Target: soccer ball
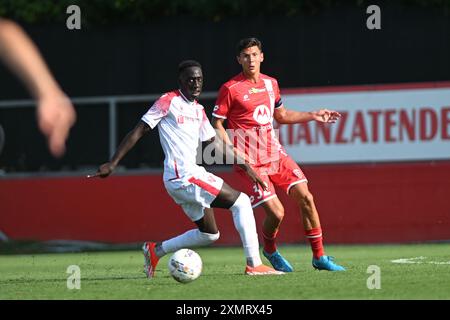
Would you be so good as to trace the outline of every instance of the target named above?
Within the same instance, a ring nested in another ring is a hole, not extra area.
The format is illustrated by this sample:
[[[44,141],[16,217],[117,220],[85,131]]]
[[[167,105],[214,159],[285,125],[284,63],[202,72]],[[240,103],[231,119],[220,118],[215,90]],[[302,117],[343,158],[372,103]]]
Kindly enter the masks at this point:
[[[198,278],[202,271],[202,262],[201,258],[195,251],[188,249],[180,249],[173,254],[170,258],[168,264],[168,268],[171,275],[176,281],[183,283],[188,283]]]

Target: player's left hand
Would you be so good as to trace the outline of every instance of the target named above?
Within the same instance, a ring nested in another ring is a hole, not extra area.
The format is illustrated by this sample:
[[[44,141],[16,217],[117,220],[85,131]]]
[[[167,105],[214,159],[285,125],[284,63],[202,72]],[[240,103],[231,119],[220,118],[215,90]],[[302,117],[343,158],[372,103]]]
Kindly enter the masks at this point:
[[[323,109],[318,110],[320,111],[314,111],[313,113],[313,117],[315,121],[326,123],[335,123],[341,116],[342,115],[338,112],[333,110]]]

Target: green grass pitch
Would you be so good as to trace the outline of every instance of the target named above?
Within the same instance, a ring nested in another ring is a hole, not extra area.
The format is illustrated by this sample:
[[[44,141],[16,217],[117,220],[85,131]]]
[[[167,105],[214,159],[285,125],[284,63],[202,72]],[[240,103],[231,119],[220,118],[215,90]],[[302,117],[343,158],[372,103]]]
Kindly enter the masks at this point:
[[[327,253],[336,257],[337,261],[347,268],[347,272],[334,273],[314,270],[311,265],[311,254],[308,246],[283,246],[279,249],[293,265],[295,272],[279,276],[264,276],[256,277],[244,276],[244,260],[242,248],[220,247],[200,248],[196,250],[203,259],[203,273],[197,280],[188,284],[180,284],[169,276],[167,266],[168,256],[163,258],[157,268],[156,277],[151,280],[147,280],[142,270],[143,258],[140,250],[128,251],[18,255],[0,255],[0,299],[127,299],[210,300],[261,299],[265,300],[304,299],[450,299],[450,244],[413,244],[415,245],[326,246]],[[81,271],[81,289],[67,289],[67,278],[71,275],[66,272],[69,265],[78,265]],[[367,284],[369,277],[374,275],[367,270],[373,264],[380,268],[380,289],[368,289]],[[408,259],[399,264],[391,261],[399,259]]]

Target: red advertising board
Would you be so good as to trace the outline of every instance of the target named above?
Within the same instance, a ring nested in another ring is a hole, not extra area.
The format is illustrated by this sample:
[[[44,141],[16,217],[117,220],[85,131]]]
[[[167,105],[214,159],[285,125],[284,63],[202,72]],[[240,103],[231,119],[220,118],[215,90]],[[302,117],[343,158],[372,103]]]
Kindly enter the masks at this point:
[[[79,240],[122,243],[165,239],[195,227],[165,191],[161,174],[151,174],[139,176],[114,176],[107,179],[87,179],[83,177],[0,179],[0,231],[12,239],[55,240]],[[378,243],[450,240],[450,162],[441,162],[338,165],[303,166],[320,213],[325,243]],[[296,243],[304,241],[299,210],[290,198],[279,191],[280,197],[285,206],[285,218],[282,225],[279,237],[281,243]],[[229,210],[216,210],[216,216],[221,234],[220,244],[239,244],[239,237],[234,228]],[[217,172],[230,184],[239,189],[231,172]],[[255,215],[260,228],[264,214],[262,209],[256,209]]]

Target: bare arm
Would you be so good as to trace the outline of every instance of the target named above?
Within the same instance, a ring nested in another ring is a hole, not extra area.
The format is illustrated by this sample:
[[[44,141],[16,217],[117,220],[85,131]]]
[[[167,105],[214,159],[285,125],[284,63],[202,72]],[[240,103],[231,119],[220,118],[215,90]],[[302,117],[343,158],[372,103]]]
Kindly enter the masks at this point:
[[[337,111],[325,109],[321,109],[317,111],[305,112],[289,110],[283,107],[276,108],[274,112],[274,117],[277,122],[281,124],[290,124],[308,122],[314,120],[319,122],[330,123],[335,123],[339,119],[341,115]]]
[[[105,178],[109,176],[114,170],[117,166],[121,160],[134,146],[141,138],[144,134],[150,131],[150,127],[144,122],[140,121],[133,130],[128,133],[121,142],[114,155],[110,161],[100,166],[97,172],[93,177],[98,177]]]
[[[225,120],[215,117],[213,117],[212,124],[213,128],[215,128],[218,136],[226,145],[233,145],[228,136],[225,129],[223,124]]]
[[[25,83],[35,98],[38,98],[50,91],[55,91],[59,90],[59,86],[51,75],[45,63],[36,46],[19,25],[12,21],[8,20],[0,19],[0,55],[5,62]]]
[[[231,157],[234,159],[234,163],[236,164],[244,170],[253,182],[261,186],[264,190],[268,189],[263,181],[254,171],[245,159],[245,155],[241,155],[238,151],[233,145],[228,136],[223,125],[224,119],[213,117],[212,125],[216,130],[217,134],[217,138],[215,141],[218,147],[218,150],[223,150],[223,152],[227,158]]]
[[[0,57],[6,64],[17,76],[21,78],[34,98],[38,100],[38,107],[37,111],[38,123],[41,130],[47,137],[50,150],[54,156],[61,156],[65,151],[65,142],[68,136],[70,130],[76,119],[76,114],[72,104],[68,98],[62,91],[58,84],[51,74],[46,64],[35,45],[19,25],[10,20],[0,19]]]

